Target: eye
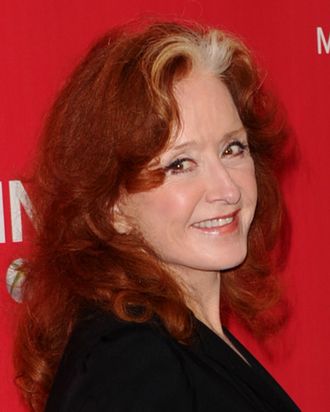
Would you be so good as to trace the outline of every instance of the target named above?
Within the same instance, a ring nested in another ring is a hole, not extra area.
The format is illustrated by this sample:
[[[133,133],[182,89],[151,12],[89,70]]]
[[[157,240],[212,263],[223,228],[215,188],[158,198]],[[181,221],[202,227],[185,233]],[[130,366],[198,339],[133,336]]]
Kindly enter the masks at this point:
[[[234,157],[242,155],[242,154],[248,150],[248,144],[237,140],[230,143],[225,149],[222,154],[222,156],[227,157]]]
[[[171,174],[178,174],[187,172],[192,171],[196,163],[195,162],[195,161],[189,158],[180,158],[182,159],[177,159],[164,168],[165,172],[169,172]]]

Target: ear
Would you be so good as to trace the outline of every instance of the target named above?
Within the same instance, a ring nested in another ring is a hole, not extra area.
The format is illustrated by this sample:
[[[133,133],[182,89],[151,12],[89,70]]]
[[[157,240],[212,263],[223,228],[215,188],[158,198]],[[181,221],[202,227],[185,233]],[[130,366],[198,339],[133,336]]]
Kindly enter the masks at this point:
[[[124,213],[119,204],[120,203],[118,203],[114,205],[113,210],[113,225],[116,231],[120,234],[129,234],[131,230],[132,229],[130,224],[129,223],[128,218]]]

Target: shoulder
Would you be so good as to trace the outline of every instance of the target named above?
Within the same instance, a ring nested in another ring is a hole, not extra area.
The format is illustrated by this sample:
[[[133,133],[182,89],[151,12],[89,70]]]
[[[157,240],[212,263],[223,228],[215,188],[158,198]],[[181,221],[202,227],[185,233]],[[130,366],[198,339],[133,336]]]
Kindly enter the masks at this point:
[[[78,324],[71,338],[60,365],[49,400],[47,412],[55,411],[100,411],[119,408],[120,411],[149,410],[171,410],[169,402],[177,397],[184,398],[189,391],[188,380],[183,369],[180,357],[180,351],[176,350],[177,344],[165,333],[157,322],[137,323],[121,321],[110,315],[98,313],[88,317]],[[56,406],[51,410],[52,402]]]
[[[114,366],[115,362],[120,362],[122,366],[127,363],[132,367],[137,367],[141,365],[145,359],[148,360],[152,354],[168,357],[176,358],[176,351],[173,349],[178,345],[174,340],[164,329],[158,321],[152,321],[140,323],[123,321],[110,314],[100,312],[96,312],[81,321],[74,330],[67,348],[66,352],[76,357],[78,357],[86,363],[86,367],[95,363],[100,359],[104,362],[109,358]],[[139,356],[139,363],[130,364],[131,358]]]
[[[171,363],[176,363],[177,357],[177,352],[173,349],[176,345],[173,340],[161,327],[157,322],[151,322],[139,323],[122,321],[110,315],[101,315],[100,317],[89,320],[78,327],[80,329],[74,333],[68,349],[80,352],[80,361],[83,362],[85,370],[91,370],[98,369],[98,373],[106,369],[107,376],[111,371],[111,375],[118,379],[119,373],[123,368],[130,371],[130,378],[134,373],[138,374],[142,371],[146,372],[146,368],[157,367],[157,362],[171,361]],[[123,374],[122,378],[125,379],[128,374]],[[117,366],[120,370],[116,371]]]

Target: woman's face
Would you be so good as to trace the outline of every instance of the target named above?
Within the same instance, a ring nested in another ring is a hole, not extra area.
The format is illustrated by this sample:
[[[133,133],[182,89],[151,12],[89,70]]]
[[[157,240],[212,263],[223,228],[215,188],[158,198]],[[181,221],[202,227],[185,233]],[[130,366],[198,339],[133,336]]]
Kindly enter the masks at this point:
[[[247,250],[247,235],[254,215],[257,199],[257,189],[253,162],[247,144],[247,136],[231,96],[226,86],[218,79],[208,73],[197,71],[178,83],[175,89],[175,94],[181,113],[182,129],[178,136],[161,156],[159,165],[166,170],[166,178],[162,185],[149,191],[128,195],[119,209],[125,214],[127,224],[139,230],[150,245],[167,265],[178,273],[192,274],[194,272],[215,272],[237,266],[244,260]]]

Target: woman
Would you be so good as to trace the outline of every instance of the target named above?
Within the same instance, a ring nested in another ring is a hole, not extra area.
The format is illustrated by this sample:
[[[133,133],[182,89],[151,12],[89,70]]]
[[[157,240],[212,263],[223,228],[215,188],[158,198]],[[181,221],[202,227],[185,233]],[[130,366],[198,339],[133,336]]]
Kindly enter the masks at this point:
[[[19,383],[33,411],[48,411],[294,411],[298,409],[293,402],[252,356],[222,325],[222,316],[232,312],[257,334],[265,334],[265,324],[260,315],[278,300],[278,288],[272,274],[270,253],[274,247],[281,220],[281,201],[272,169],[283,141],[283,132],[277,128],[274,112],[262,88],[259,74],[246,47],[231,35],[194,25],[171,23],[151,23],[141,26],[129,25],[113,30],[96,44],[76,70],[59,96],[47,121],[36,169],[34,199],[38,245],[26,271],[24,314],[17,343],[16,360]]]

